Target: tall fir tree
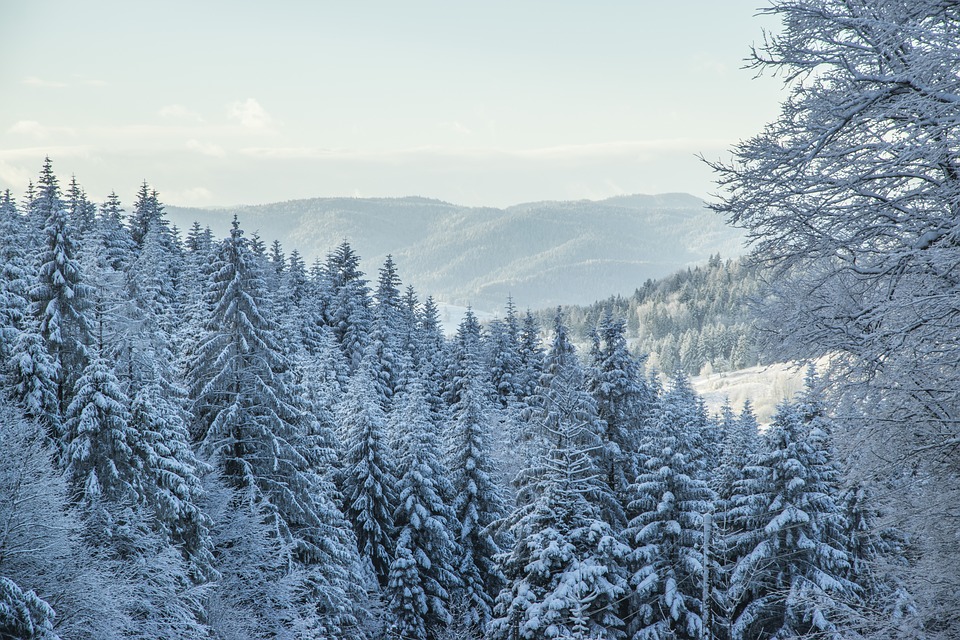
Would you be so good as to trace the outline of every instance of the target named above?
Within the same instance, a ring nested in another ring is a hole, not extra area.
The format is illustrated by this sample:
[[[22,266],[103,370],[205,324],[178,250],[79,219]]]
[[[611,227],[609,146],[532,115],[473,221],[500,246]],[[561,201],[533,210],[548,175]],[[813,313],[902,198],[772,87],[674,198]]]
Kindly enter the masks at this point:
[[[601,435],[601,448],[597,451],[598,464],[604,473],[604,479],[613,495],[622,496],[607,515],[608,520],[619,529],[626,525],[629,488],[638,474],[637,462],[641,444],[650,432],[649,420],[653,404],[652,393],[643,376],[642,362],[634,358],[628,351],[625,335],[625,322],[613,318],[612,312],[608,310],[598,329],[597,342],[592,361],[587,371],[587,387],[597,402],[598,414],[604,425]]]
[[[328,256],[323,270],[326,281],[324,288],[328,288],[328,298],[324,310],[326,323],[334,329],[334,334],[350,366],[351,373],[356,371],[366,353],[371,327],[371,316],[369,294],[369,289],[360,269],[360,259],[348,242],[344,241]]]
[[[482,328],[472,309],[468,308],[458,327],[456,335],[448,347],[448,352],[444,382],[443,397],[449,408],[457,405],[460,401],[466,381],[470,374],[467,369],[471,355],[481,353],[482,335]]]
[[[528,310],[524,316],[519,336],[519,347],[520,371],[515,387],[521,395],[521,399],[525,400],[534,394],[544,365],[544,353],[541,338],[541,328],[536,317]]]
[[[705,557],[703,546],[703,516],[711,511],[714,495],[700,475],[697,408],[684,375],[680,372],[658,403],[652,436],[642,443],[643,466],[630,490],[632,518],[624,534],[632,549],[630,558],[635,614],[630,627],[634,640],[652,640],[671,639],[699,640],[705,633],[702,589],[706,568],[712,561]]]
[[[76,501],[90,508],[104,501],[125,505],[132,505],[142,502],[144,491],[141,460],[137,454],[141,434],[130,424],[129,399],[106,361],[98,356],[92,359],[78,380],[76,392],[66,414],[64,439],[66,467]]]
[[[390,410],[394,396],[402,389],[405,372],[409,367],[403,343],[404,331],[403,325],[404,315],[400,291],[401,282],[392,258],[389,254],[380,270],[377,284],[371,329],[369,337],[369,347],[372,351],[372,362],[377,364],[376,388],[385,411]]]
[[[768,447],[757,459],[756,466],[746,468],[746,476],[738,485],[728,517],[732,519],[735,532],[731,543],[738,557],[730,576],[728,593],[732,639],[805,637],[842,638],[843,634],[837,623],[847,603],[856,601],[859,589],[846,578],[851,559],[840,534],[845,524],[837,502],[837,471],[831,458],[826,434],[818,429],[809,429],[798,404],[786,402],[780,405],[767,435]]]
[[[494,620],[490,624],[489,636],[506,640],[545,637],[578,637],[623,638],[625,622],[618,617],[616,603],[628,590],[623,567],[628,550],[619,540],[611,525],[602,519],[601,505],[607,501],[608,490],[590,452],[598,446],[599,422],[594,401],[584,389],[583,373],[558,311],[553,343],[546,360],[545,371],[531,401],[530,428],[537,431],[542,454],[518,478],[518,506],[507,520],[515,543],[512,551],[506,554],[502,563],[508,583],[497,598]]]
[[[398,502],[396,464],[385,433],[387,427],[384,413],[378,402],[373,381],[372,365],[365,364],[353,377],[338,411],[346,451],[341,477],[344,504],[343,511],[353,525],[360,553],[369,563],[382,588],[387,585],[394,551],[394,515]]]
[[[319,583],[325,585],[329,601],[338,603],[339,610],[317,611],[316,629],[338,624],[349,601],[343,576],[351,571],[351,559],[333,555],[327,546],[326,496],[318,496],[318,480],[304,436],[310,432],[309,418],[291,386],[294,379],[287,356],[281,349],[275,334],[278,327],[269,314],[268,299],[258,260],[250,249],[235,219],[230,236],[222,242],[208,293],[209,317],[199,342],[190,375],[195,420],[194,433],[204,451],[219,465],[227,481],[246,500],[256,502],[267,516],[276,535],[290,545],[292,562],[303,569],[306,590]]]
[[[481,365],[478,354],[468,354],[467,370],[468,376],[459,403],[454,407],[449,436],[449,467],[452,477],[454,496],[452,504],[460,550],[456,571],[462,583],[458,613],[462,624],[483,635],[492,616],[494,601],[506,582],[496,559],[501,550],[495,535],[494,526],[505,516],[505,504],[502,493],[495,480],[496,472],[492,444],[492,426],[495,419],[495,406],[489,388],[479,370]]]
[[[398,472],[398,505],[394,513],[394,521],[397,532],[395,552],[385,593],[394,617],[391,634],[399,638],[414,637],[435,640],[451,622],[450,601],[453,589],[458,586],[455,517],[449,503],[453,492],[448,472],[440,457],[440,442],[420,385],[414,382],[407,386],[392,417],[395,431],[402,434]]]
[[[489,325],[488,358],[491,381],[501,407],[506,408],[517,403],[523,394],[519,384],[520,365],[520,327],[512,297],[507,299],[505,317],[494,321]]]
[[[45,222],[44,243],[37,262],[38,276],[31,291],[32,311],[39,323],[40,333],[51,357],[57,366],[57,399],[61,417],[67,411],[77,379],[87,363],[87,349],[92,340],[87,305],[90,288],[83,280],[72,231],[63,208],[52,212]]]

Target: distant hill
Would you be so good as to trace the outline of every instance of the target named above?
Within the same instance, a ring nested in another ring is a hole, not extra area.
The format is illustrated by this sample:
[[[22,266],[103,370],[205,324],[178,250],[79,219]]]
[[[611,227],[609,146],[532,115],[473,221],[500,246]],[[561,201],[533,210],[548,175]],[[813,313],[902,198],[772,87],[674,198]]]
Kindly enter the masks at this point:
[[[491,311],[501,308],[510,294],[520,307],[540,308],[560,304],[584,304],[615,294],[630,294],[647,279],[663,277],[693,263],[702,263],[712,255],[737,256],[742,252],[742,235],[705,208],[703,201],[686,194],[620,196],[601,201],[544,202],[521,204],[503,209],[465,207],[420,197],[380,199],[322,198],[214,210],[166,207],[170,220],[184,231],[196,220],[222,237],[235,213],[246,231],[257,231],[267,244],[278,238],[287,253],[296,248],[310,264],[347,238],[362,258],[368,275],[372,280],[387,254],[393,255],[403,282],[442,301]]]

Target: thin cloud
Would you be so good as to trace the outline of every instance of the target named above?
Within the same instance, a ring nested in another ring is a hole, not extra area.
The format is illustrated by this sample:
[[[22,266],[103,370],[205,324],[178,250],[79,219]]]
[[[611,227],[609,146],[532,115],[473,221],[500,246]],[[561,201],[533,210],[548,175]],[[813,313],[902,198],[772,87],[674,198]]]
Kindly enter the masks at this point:
[[[425,146],[394,150],[366,150],[334,149],[318,147],[249,147],[239,150],[242,155],[253,157],[275,159],[346,159],[392,160],[420,156],[453,157],[476,159],[511,157],[521,159],[548,160],[570,160],[645,155],[654,152],[687,152],[691,154],[710,149],[726,149],[732,141],[723,139],[677,138],[673,139],[635,141],[620,141],[575,145],[562,145],[524,149]]]
[[[73,76],[80,85],[92,87],[101,87],[108,86],[108,82],[101,79],[93,78],[80,74],[73,74]]]
[[[693,58],[696,67],[713,75],[720,76],[726,76],[730,70],[727,65],[714,58],[701,55],[695,55]]]
[[[172,205],[189,206],[195,206],[209,204],[213,198],[213,194],[209,189],[199,186],[179,191],[163,191],[164,197],[164,201]]]
[[[228,119],[237,122],[242,126],[249,129],[265,129],[271,124],[273,120],[269,113],[253,98],[249,98],[244,101],[237,101],[228,105],[227,114]]]
[[[44,157],[48,156],[52,158],[65,158],[70,157],[93,158],[94,148],[85,145],[67,146],[41,146],[6,149],[0,148],[0,162],[24,160],[37,161],[38,168]]]
[[[6,133],[29,136],[38,139],[47,139],[56,134],[65,134],[72,135],[76,132],[67,127],[55,127],[47,126],[33,120],[22,120],[17,122],[8,129]]]
[[[44,88],[67,88],[73,86],[101,87],[108,86],[108,83],[102,79],[92,78],[79,74],[72,74],[74,80],[70,82],[44,79],[36,76],[28,76],[22,80],[22,84],[35,87]]]
[[[69,86],[69,84],[64,82],[47,80],[34,76],[28,76],[21,82],[24,84],[30,86],[46,88],[64,88]]]
[[[178,104],[172,104],[161,107],[158,111],[158,115],[163,119],[178,120],[186,120],[196,122],[203,122],[202,118],[197,112],[193,111],[182,105]]]
[[[11,164],[0,159],[0,183],[19,190],[24,189],[32,178],[34,173],[26,168]]]
[[[186,147],[190,150],[206,156],[215,157],[222,157],[226,156],[226,151],[220,146],[214,143],[203,143],[195,139],[191,139],[186,142]]]
[[[466,135],[470,135],[473,133],[471,129],[462,123],[458,121],[454,121],[452,122],[444,122],[440,124],[440,127],[446,130],[454,132],[459,134]]]

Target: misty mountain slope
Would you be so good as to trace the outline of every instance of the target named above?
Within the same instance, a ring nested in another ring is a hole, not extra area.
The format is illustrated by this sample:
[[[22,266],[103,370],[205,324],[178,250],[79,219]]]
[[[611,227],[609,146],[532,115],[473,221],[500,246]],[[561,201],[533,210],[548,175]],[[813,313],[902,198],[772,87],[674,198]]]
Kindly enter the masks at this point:
[[[393,255],[404,283],[446,302],[491,310],[501,308],[507,295],[512,295],[519,306],[535,308],[564,303],[585,303],[614,294],[630,294],[648,278],[658,278],[717,253],[732,257],[742,252],[741,233],[727,227],[695,197],[684,194],[620,196],[601,201],[547,202],[526,203],[502,209],[465,207],[420,197],[381,199],[323,198],[214,210],[167,207],[169,218],[183,230],[195,220],[224,235],[235,212],[246,230],[257,231],[267,244],[278,238],[287,253],[297,248],[308,262],[321,258],[345,238],[363,258],[365,270],[372,278],[387,254]]]

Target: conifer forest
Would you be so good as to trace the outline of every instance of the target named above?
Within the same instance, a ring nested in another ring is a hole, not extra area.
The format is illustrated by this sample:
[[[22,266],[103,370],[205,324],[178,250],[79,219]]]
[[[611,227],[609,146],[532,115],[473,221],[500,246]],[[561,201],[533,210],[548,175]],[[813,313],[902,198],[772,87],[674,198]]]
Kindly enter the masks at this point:
[[[406,284],[393,259],[366,265],[347,240],[309,265],[297,248],[245,228],[241,212],[223,238],[199,224],[177,230],[165,215],[162,195],[144,181],[132,201],[89,199],[79,179],[57,175],[61,160],[47,158],[24,193],[0,193],[0,638],[43,640],[197,639],[506,640],[704,640],[869,639],[946,640],[960,637],[960,249],[960,3],[954,0],[775,0],[762,12],[783,20],[783,31],[757,45],[748,62],[757,73],[777,74],[791,89],[778,118],[710,165],[719,191],[708,206],[749,235],[748,254],[638,285],[634,297],[604,299],[592,306],[526,310],[524,300],[505,299],[505,312],[485,324],[469,309],[453,335],[444,334],[438,301]],[[705,366],[717,372],[789,360],[804,374],[803,391],[782,401],[768,424],[759,422],[750,404],[709,409],[690,382]]]

